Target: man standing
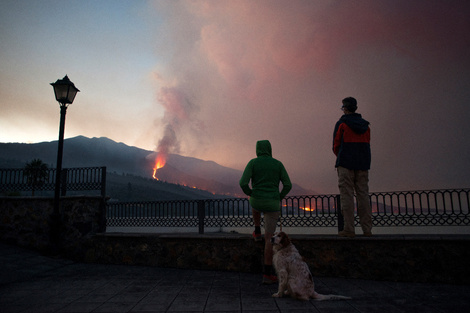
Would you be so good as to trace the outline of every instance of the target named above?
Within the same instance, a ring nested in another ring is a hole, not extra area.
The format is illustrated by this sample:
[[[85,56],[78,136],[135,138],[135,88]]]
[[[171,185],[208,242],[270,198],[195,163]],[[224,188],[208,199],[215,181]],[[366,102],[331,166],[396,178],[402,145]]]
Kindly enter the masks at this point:
[[[337,157],[335,166],[338,174],[338,183],[340,194],[341,208],[344,219],[344,229],[337,234],[343,237],[355,237],[354,216],[354,192],[356,192],[357,208],[360,224],[363,232],[365,236],[372,236],[372,215],[369,197],[368,178],[371,160],[370,139],[370,133],[369,122],[362,118],[361,114],[355,113],[357,109],[357,102],[355,98],[349,97],[342,100],[342,109],[344,113],[335,126],[333,138],[333,151]]]

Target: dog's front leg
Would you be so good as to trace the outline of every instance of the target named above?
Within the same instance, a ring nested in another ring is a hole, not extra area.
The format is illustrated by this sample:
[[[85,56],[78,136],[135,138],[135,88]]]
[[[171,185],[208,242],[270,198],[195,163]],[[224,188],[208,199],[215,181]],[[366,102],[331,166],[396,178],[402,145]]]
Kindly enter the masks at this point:
[[[284,294],[287,289],[288,275],[287,271],[286,270],[282,270],[278,272],[278,282],[279,280],[278,292],[273,294],[272,297],[279,297],[277,298],[283,297]]]

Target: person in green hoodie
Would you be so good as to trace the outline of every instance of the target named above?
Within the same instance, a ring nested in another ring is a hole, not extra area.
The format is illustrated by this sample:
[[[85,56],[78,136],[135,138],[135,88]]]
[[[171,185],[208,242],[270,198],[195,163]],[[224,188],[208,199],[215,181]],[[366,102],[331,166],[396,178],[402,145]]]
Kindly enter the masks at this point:
[[[249,201],[252,207],[252,211],[255,228],[253,235],[254,241],[262,241],[260,225],[261,225],[261,212],[264,216],[265,226],[265,244],[264,257],[263,284],[269,284],[276,283],[277,279],[272,266],[273,248],[270,239],[275,232],[280,213],[280,202],[288,193],[292,187],[291,181],[283,164],[278,160],[273,158],[271,145],[268,140],[261,140],[256,142],[256,152],[257,158],[251,159],[248,163],[239,182],[240,186],[244,193],[250,197]],[[283,186],[281,191],[279,191],[279,183],[281,182]],[[251,189],[249,185],[251,179]]]

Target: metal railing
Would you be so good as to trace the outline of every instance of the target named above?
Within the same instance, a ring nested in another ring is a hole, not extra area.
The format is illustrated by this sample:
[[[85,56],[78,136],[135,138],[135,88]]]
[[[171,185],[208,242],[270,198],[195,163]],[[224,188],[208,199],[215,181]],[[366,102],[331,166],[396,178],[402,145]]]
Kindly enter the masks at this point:
[[[469,203],[469,197],[470,189],[453,189],[451,190],[406,191],[401,192],[385,193],[372,193],[370,197],[374,214],[374,226],[466,226],[470,225]]]
[[[206,227],[252,227],[251,207],[247,198],[234,198],[232,199],[220,199],[148,202],[111,202],[107,204],[107,227],[198,227],[199,233],[203,233]],[[470,226],[470,189],[443,190],[384,192],[371,193],[370,198],[373,214],[373,225],[381,227],[392,226]],[[341,227],[338,195],[287,196],[281,203],[281,222],[284,227]],[[356,217],[356,225],[359,223]]]
[[[55,191],[55,185],[56,169],[48,169],[40,171],[36,173],[29,171],[29,173],[22,169],[0,169],[0,193],[26,191]],[[103,197],[106,195],[106,167],[84,167],[82,168],[63,168],[61,174],[61,195],[65,196],[68,191],[83,191],[98,190]]]

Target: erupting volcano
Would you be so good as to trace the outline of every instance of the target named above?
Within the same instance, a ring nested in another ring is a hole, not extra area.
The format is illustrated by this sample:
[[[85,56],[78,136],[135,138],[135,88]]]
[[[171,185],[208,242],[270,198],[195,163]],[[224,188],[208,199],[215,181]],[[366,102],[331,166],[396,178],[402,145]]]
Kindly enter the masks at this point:
[[[167,156],[165,153],[159,152],[155,160],[155,165],[153,169],[153,178],[158,180],[157,175],[157,170],[163,167],[165,167],[164,166],[166,162]]]

